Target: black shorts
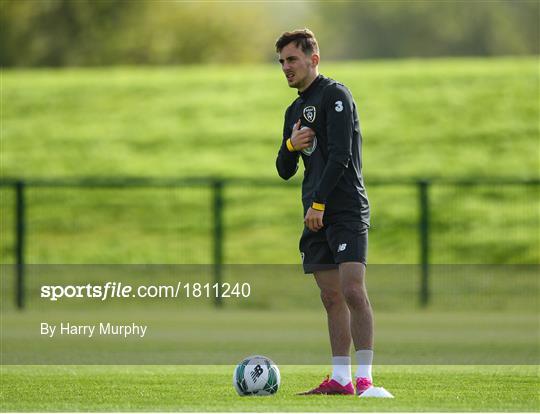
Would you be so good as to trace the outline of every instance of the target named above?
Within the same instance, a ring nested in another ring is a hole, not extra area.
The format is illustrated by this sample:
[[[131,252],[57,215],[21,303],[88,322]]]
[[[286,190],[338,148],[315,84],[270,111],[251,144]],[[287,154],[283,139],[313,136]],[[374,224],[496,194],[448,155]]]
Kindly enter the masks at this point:
[[[359,222],[345,222],[326,225],[317,232],[312,232],[305,226],[299,245],[304,271],[306,274],[321,270],[325,270],[337,268],[340,263],[347,262],[358,262],[367,264],[368,229],[365,223]]]

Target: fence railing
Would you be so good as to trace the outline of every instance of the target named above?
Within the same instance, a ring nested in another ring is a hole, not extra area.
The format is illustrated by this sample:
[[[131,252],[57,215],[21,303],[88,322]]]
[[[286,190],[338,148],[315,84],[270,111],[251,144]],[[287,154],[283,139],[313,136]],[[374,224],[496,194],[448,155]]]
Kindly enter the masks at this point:
[[[26,191],[30,188],[55,188],[102,189],[204,187],[212,190],[212,254],[213,276],[216,282],[221,283],[224,263],[224,241],[225,237],[224,214],[226,207],[224,193],[226,187],[258,186],[258,188],[292,186],[299,185],[298,181],[285,182],[273,179],[225,178],[200,177],[177,178],[87,178],[27,179],[5,178],[0,180],[0,187],[12,188],[15,194],[14,217],[14,233],[15,293],[16,306],[21,310],[25,306],[25,269],[26,259],[25,255],[28,229]],[[430,300],[430,238],[431,234],[430,223],[430,191],[433,186],[442,185],[450,185],[463,187],[493,184],[499,186],[540,186],[540,179],[483,178],[477,179],[415,178],[409,179],[370,179],[367,188],[378,186],[408,186],[417,188],[418,208],[418,216],[417,220],[419,261],[421,272],[419,279],[418,298],[420,306],[426,306]],[[221,302],[219,296],[216,300],[216,306],[220,306]]]

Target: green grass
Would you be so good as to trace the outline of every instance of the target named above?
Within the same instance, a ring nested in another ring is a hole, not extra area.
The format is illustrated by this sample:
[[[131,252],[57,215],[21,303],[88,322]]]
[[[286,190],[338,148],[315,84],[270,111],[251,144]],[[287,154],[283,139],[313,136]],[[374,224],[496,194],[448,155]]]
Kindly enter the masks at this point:
[[[228,67],[194,67],[179,68],[136,68],[3,71],[4,126],[4,173],[25,176],[132,175],[173,176],[198,173],[243,176],[275,176],[273,165],[275,151],[279,145],[284,110],[296,94],[286,86],[278,66]],[[531,151],[537,149],[538,75],[536,58],[514,59],[448,59],[324,64],[320,71],[347,84],[357,100],[365,137],[366,176],[387,175],[394,177],[425,175],[456,176],[505,174],[515,176],[529,176],[538,166],[538,160]]]
[[[539,177],[538,74],[537,58],[452,59],[338,63],[322,65],[322,72],[347,84],[357,100],[364,139],[364,170],[373,213],[367,283],[376,316],[376,382],[396,395],[394,400],[361,400],[354,398],[303,398],[293,395],[314,385],[327,373],[328,345],[325,320],[314,282],[301,277],[298,266],[225,267],[224,280],[248,280],[254,283],[254,295],[247,301],[227,301],[225,310],[216,311],[208,304],[170,301],[93,303],[75,301],[48,304],[37,297],[41,284],[114,280],[167,282],[172,278],[211,278],[211,267],[178,268],[165,279],[153,267],[137,273],[135,268],[27,268],[28,309],[23,313],[13,310],[13,268],[1,266],[2,363],[57,363],[68,357],[74,365],[1,365],[0,411],[539,411],[538,376],[538,267],[503,266],[485,267],[436,266],[431,271],[432,302],[428,309],[418,310],[418,267],[372,265],[418,263],[417,188],[400,185],[382,186],[371,185],[378,176],[392,180],[407,177]],[[1,174],[27,178],[98,176],[180,177],[186,176],[276,177],[274,161],[281,136],[283,111],[296,94],[287,88],[277,66],[137,68],[2,71]],[[28,188],[27,193],[27,263],[212,263],[212,192],[206,188],[166,188],[149,190],[53,188]],[[431,258],[434,263],[539,263],[540,190],[536,187],[506,187],[492,184],[475,187],[435,186],[431,192]],[[298,182],[273,188],[225,187],[225,262],[230,263],[298,264],[297,240],[302,228]],[[282,369],[282,388],[276,396],[261,399],[236,397],[231,382],[233,364],[253,352],[272,356]],[[40,321],[89,323],[103,320],[148,323],[150,332],[143,342],[105,339],[60,338],[48,341],[38,335]],[[3,263],[13,263],[14,194],[10,189],[0,189],[0,253]],[[99,362],[113,365],[80,365]]]
[[[483,310],[465,311],[471,308],[463,299],[455,300],[453,308],[442,311],[399,308],[395,312],[378,308],[378,299],[374,299],[376,329],[375,382],[392,392],[396,398],[392,400],[361,400],[351,397],[300,398],[295,393],[313,386],[328,373],[329,349],[324,312],[318,302],[313,281],[304,283],[304,297],[291,290],[289,302],[276,298],[265,311],[239,300],[228,301],[224,309],[213,309],[208,301],[179,301],[175,300],[94,302],[74,300],[52,303],[33,299],[25,312],[15,311],[6,299],[2,301],[1,336],[2,353],[0,407],[2,411],[354,411],[539,411],[538,381],[538,307],[513,307],[504,312]],[[231,385],[233,364],[253,353],[268,355],[278,363],[282,371],[282,388],[276,396],[265,398],[239,398]],[[145,338],[92,337],[43,337],[39,334],[40,322],[83,324],[106,322],[125,324],[133,322],[149,326]],[[502,298],[496,296],[488,300],[496,302]]]
[[[136,288],[141,285],[163,285],[176,287],[178,282],[187,283],[214,283],[214,265],[54,265],[27,265],[25,275],[25,302],[28,309],[49,312],[59,309],[77,309],[83,306],[95,311],[103,306],[140,306],[149,304],[188,306],[201,306],[200,300],[190,299],[141,299],[113,300],[103,303],[90,299],[65,299],[58,302],[49,302],[39,296],[42,285],[85,285],[89,283],[103,285],[108,281],[116,281]],[[429,305],[426,311],[454,311],[458,309],[465,312],[537,312],[539,308],[540,265],[431,265],[429,275]],[[227,307],[249,310],[271,310],[276,311],[306,309],[320,310],[319,291],[311,276],[304,275],[300,265],[225,265],[222,269],[223,281],[233,284],[249,283],[251,287],[250,297],[242,300],[231,298],[223,300]],[[367,271],[367,284],[370,300],[376,310],[389,312],[418,310],[420,301],[420,281],[422,270],[420,265],[383,265],[369,264]],[[15,266],[3,265],[0,269],[0,299],[5,309],[11,309],[14,303],[15,281]],[[209,307],[213,304],[212,299],[205,299]]]
[[[262,310],[230,308],[223,310],[212,309],[208,306],[178,306],[163,301],[159,303],[133,304],[103,306],[98,309],[83,307],[78,309],[54,306],[23,312],[5,312],[2,322],[3,363],[15,364],[229,364],[253,353],[267,354],[281,364],[326,364],[328,360],[328,337],[325,317],[320,305],[318,309]],[[420,365],[445,364],[514,365],[537,364],[539,360],[537,315],[533,310],[512,312],[414,311],[387,312],[375,309],[377,360],[379,364]],[[93,325],[101,323],[127,324],[134,323],[149,326],[145,338],[132,337],[128,338],[97,335],[93,337],[57,335],[52,338],[40,335],[41,322],[58,325],[63,322],[79,325]]]
[[[165,177],[193,176],[272,177],[277,181],[274,162],[281,135],[284,109],[296,95],[287,87],[277,66],[197,67],[40,70],[8,70],[2,72],[2,175],[19,177],[140,176]],[[370,184],[379,176],[392,180],[407,177],[538,177],[539,124],[539,76],[536,57],[527,58],[455,59],[325,63],[320,71],[349,85],[357,102],[364,139],[364,170],[373,213],[370,252],[370,263],[418,263],[417,233],[417,189],[405,186],[380,187]],[[207,263],[211,262],[211,192],[207,189],[103,190],[33,188],[28,190],[28,263]],[[539,263],[539,187],[507,187],[488,185],[476,188],[444,186],[432,189],[432,260],[436,263]],[[229,263],[298,263],[297,240],[303,226],[297,185],[274,188],[227,187],[225,191],[225,261]],[[0,192],[2,236],[0,243],[2,262],[13,262],[13,193],[8,188]]]
[[[299,411],[303,412],[424,411],[430,412],[463,411],[538,411],[540,407],[538,391],[538,368],[528,366],[380,366],[375,369],[376,382],[393,393],[395,399],[360,399],[350,396],[295,396],[297,392],[309,389],[326,373],[324,366],[281,366],[282,382],[277,394],[270,397],[238,397],[232,386],[232,366],[29,366],[3,366],[2,371],[1,411],[211,411],[262,412]]]

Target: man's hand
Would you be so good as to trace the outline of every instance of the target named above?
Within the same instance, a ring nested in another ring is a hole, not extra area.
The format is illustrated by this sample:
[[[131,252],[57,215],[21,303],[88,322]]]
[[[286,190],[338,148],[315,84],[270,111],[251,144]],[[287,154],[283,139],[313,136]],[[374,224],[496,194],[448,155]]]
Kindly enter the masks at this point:
[[[300,129],[300,125],[301,121],[299,119],[295,125],[294,125],[291,137],[290,136],[291,143],[296,151],[299,151],[306,148],[310,147],[314,138],[315,134],[313,130],[307,127]]]
[[[314,232],[316,232],[323,227],[323,219],[324,211],[316,210],[310,207],[308,210],[304,219],[304,222],[308,229]]]

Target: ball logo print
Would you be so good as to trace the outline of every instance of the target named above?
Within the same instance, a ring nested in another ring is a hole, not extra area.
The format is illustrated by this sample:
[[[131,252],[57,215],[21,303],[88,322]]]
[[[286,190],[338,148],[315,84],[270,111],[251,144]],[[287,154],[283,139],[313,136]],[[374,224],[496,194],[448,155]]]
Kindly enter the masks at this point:
[[[313,123],[316,117],[316,108],[313,106],[306,106],[303,111],[303,115],[306,120],[311,123]]]
[[[255,355],[246,358],[236,366],[233,375],[233,385],[239,396],[266,396],[274,394],[278,391],[280,384],[280,373],[278,368],[273,361],[266,357],[259,355]]]
[[[251,376],[253,381],[256,382],[258,378],[262,375],[263,371],[262,367],[259,365],[258,364],[252,372],[251,371]]]

